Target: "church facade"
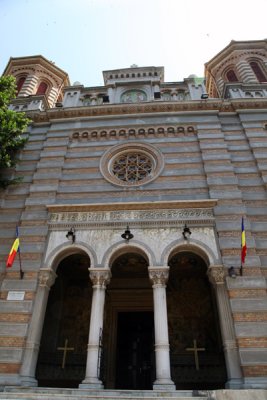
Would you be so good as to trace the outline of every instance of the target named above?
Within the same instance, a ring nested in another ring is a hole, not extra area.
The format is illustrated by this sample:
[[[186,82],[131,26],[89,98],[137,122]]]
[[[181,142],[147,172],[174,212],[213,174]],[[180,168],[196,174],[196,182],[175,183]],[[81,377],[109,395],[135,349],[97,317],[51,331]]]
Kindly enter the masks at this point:
[[[192,75],[180,82],[164,82],[164,67],[133,67],[103,72],[104,86],[86,87],[77,82],[71,86],[67,74],[42,56],[11,58],[3,74],[17,79],[18,94],[10,106],[12,110],[25,111],[32,121],[26,134],[28,138],[12,176],[23,177],[21,182],[1,191],[0,225],[1,229],[0,386],[31,386],[93,389],[174,390],[267,389],[267,190],[267,40],[258,41],[232,42],[205,65],[205,80]],[[5,263],[16,234],[16,226],[19,232],[20,254],[10,269]],[[241,223],[242,219],[247,249],[246,259],[241,262]]]

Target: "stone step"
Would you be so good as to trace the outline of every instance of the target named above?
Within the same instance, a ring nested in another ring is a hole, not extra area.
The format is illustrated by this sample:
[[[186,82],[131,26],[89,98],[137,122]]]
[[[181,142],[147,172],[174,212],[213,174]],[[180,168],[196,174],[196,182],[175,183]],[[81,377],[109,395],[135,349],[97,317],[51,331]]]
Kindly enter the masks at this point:
[[[174,399],[183,400],[208,400],[212,398],[204,394],[199,396],[196,392],[188,391],[172,391],[168,392],[156,391],[149,391],[115,390],[104,390],[82,389],[48,388],[5,387],[3,392],[0,392],[0,399],[3,400],[59,400],[116,400],[141,400],[139,399],[152,400],[160,399],[169,400],[176,400]]]

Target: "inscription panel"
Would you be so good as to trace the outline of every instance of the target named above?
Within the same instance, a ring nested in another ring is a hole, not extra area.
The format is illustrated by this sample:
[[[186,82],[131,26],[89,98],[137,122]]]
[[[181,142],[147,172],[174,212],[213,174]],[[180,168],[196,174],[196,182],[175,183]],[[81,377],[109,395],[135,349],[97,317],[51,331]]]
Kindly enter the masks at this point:
[[[154,224],[164,224],[168,225],[171,223],[176,224],[174,223],[180,224],[186,221],[190,221],[196,224],[212,224],[214,220],[212,209],[204,209],[200,208],[198,209],[177,209],[155,210],[140,210],[106,211],[82,212],[66,212],[52,213],[50,214],[49,223],[51,227],[55,226],[68,224],[89,225],[109,225],[113,226],[117,224],[125,223],[125,221],[131,222],[131,226],[142,223]]]

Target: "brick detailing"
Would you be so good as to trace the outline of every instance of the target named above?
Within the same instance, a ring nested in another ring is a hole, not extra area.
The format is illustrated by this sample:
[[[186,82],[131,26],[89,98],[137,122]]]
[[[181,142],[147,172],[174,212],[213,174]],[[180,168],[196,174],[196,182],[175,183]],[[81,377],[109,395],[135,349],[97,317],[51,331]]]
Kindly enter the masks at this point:
[[[14,374],[19,373],[21,364],[4,363],[0,363],[0,373],[9,374]]]
[[[3,347],[25,347],[25,338],[17,337],[0,337],[0,346]]]
[[[243,366],[242,368],[244,376],[245,377],[254,377],[267,376],[267,365],[261,365],[257,366]]]
[[[238,338],[237,340],[239,347],[246,348],[251,348],[249,347],[256,348],[254,347],[261,348],[266,348],[267,346],[267,338],[265,337],[252,337],[248,338]]]
[[[21,323],[25,323],[29,322],[30,318],[30,314],[20,313],[21,314],[15,313],[1,313],[0,316],[0,322],[10,322],[10,323],[14,322]]]
[[[229,293],[230,298],[249,298],[262,297],[266,296],[266,289],[238,289],[234,290],[230,290]]]
[[[267,321],[267,312],[242,312],[244,313],[238,312],[240,313],[234,313],[233,316],[235,322],[263,322]]]

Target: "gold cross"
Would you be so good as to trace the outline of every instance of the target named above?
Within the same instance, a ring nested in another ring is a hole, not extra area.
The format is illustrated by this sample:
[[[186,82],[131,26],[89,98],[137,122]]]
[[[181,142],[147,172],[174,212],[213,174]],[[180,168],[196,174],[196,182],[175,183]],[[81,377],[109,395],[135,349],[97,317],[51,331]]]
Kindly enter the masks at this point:
[[[67,352],[70,351],[74,351],[74,348],[72,347],[68,347],[68,339],[65,339],[65,342],[64,347],[58,347],[57,350],[63,351],[62,367],[63,370],[65,367]]]
[[[195,362],[196,370],[199,370],[199,365],[198,352],[200,351],[204,351],[207,349],[203,348],[199,348],[197,347],[197,343],[195,339],[194,338],[193,343],[194,347],[192,348],[186,348],[187,351],[193,351],[194,353]]]

